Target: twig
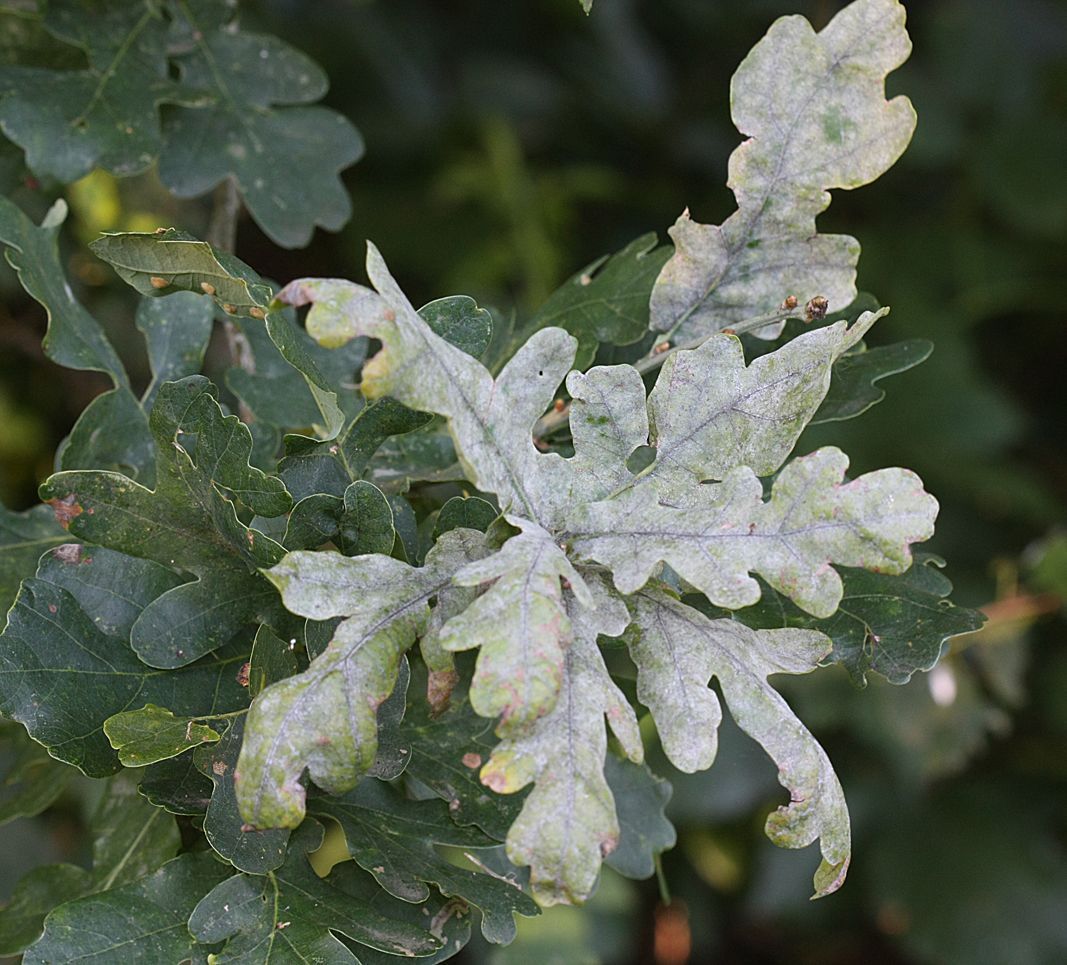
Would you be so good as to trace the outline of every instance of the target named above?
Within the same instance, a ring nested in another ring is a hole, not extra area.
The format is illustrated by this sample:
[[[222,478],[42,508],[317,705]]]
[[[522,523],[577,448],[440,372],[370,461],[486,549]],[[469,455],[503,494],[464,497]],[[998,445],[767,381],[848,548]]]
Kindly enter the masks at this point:
[[[213,248],[232,254],[235,248],[237,224],[241,203],[235,180],[228,176],[215,190],[212,210],[205,238]],[[227,318],[223,320],[223,329],[229,354],[233,364],[250,374],[255,374],[255,359],[249,342],[233,321]],[[254,415],[243,402],[239,402],[239,415],[243,422],[250,423],[254,421]]]
[[[667,341],[658,343],[650,353],[632,365],[642,376],[660,367],[671,357],[679,352],[697,349],[716,334],[741,335],[801,314],[793,299],[793,304],[770,313],[745,320],[716,333],[673,346]],[[557,401],[552,410],[536,422],[532,433],[536,444],[568,424],[570,404]]]

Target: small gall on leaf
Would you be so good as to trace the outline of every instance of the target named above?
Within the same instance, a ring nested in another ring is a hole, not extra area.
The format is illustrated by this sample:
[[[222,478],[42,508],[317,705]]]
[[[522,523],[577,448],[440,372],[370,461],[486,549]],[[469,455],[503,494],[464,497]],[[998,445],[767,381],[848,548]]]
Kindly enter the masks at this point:
[[[820,295],[816,295],[810,300],[805,307],[805,318],[808,322],[820,320],[826,317],[829,305],[828,299]]]
[[[168,280],[159,276],[150,276],[150,283],[153,288],[159,290],[167,287],[171,284]]]
[[[482,758],[477,752],[468,752],[462,756],[462,762],[464,766],[472,770],[480,767],[482,763]]]
[[[261,320],[265,318],[266,312],[261,308],[257,306],[254,306],[249,309],[249,314],[253,317]]]
[[[201,282],[200,285],[201,290],[207,295],[212,296],[217,292],[215,286],[207,282]]]
[[[228,314],[236,314],[236,307],[233,305],[225,302],[222,306],[223,310]]]
[[[792,310],[796,308],[798,304],[798,299],[796,295],[788,295],[781,304],[781,310]]]
[[[82,560],[82,554],[83,548],[81,544],[73,543],[67,543],[56,547],[53,551],[53,557],[63,563],[68,564],[79,564]]]
[[[237,672],[236,679],[239,685],[243,687],[248,687],[249,683],[250,665],[250,661],[245,661]]]

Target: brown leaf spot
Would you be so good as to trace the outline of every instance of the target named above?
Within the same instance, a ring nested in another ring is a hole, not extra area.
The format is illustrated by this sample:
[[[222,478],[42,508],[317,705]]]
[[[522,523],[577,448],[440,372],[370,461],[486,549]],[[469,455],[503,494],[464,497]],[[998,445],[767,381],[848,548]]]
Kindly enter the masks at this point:
[[[463,755],[462,760],[463,765],[471,769],[475,769],[481,766],[482,760],[481,756],[475,752],[469,752]]]
[[[221,777],[228,771],[228,765],[223,761],[217,760],[212,763],[212,769],[214,774]]]
[[[70,521],[83,513],[83,507],[77,502],[74,493],[60,499],[47,500],[47,503],[52,506],[56,521],[65,529],[69,528]]]
[[[81,544],[71,543],[67,543],[56,547],[53,551],[54,558],[65,564],[79,564],[82,560],[82,554],[83,548]]]
[[[249,314],[253,317],[259,319],[264,319],[266,314],[264,310],[257,306],[255,306],[249,309]]]
[[[785,298],[782,304],[782,310],[792,310],[796,308],[798,304],[797,296],[791,294]]]
[[[51,603],[48,607],[50,613],[56,614],[57,610],[57,606]]]
[[[430,705],[432,716],[436,717],[448,709],[452,692],[459,679],[458,673],[454,670],[435,671],[428,673],[427,688],[427,700]]]
[[[200,283],[200,287],[203,292],[208,295],[213,296],[216,292],[215,286],[206,281]]]
[[[246,660],[239,669],[236,675],[236,679],[240,686],[244,687],[248,687],[249,683],[250,666],[250,662]]]
[[[167,279],[157,276],[150,276],[150,283],[153,288],[159,290],[168,287],[170,283]]]

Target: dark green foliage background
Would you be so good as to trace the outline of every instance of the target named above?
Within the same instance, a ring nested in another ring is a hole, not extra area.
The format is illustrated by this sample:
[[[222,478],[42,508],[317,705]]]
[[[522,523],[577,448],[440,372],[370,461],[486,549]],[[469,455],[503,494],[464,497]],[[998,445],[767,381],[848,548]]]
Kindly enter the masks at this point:
[[[993,607],[991,624],[980,636],[959,641],[935,682],[955,682],[955,700],[938,705],[924,674],[900,688],[876,679],[859,692],[840,669],[789,682],[783,689],[834,760],[852,809],[856,843],[849,884],[828,901],[806,902],[810,857],[777,850],[761,836],[762,815],[780,800],[773,767],[725,721],[716,768],[676,783],[668,814],[679,828],[680,845],[664,857],[664,877],[687,912],[694,962],[1054,963],[1067,959],[1067,757],[1067,659],[1061,594],[1067,594],[1067,554],[1043,558],[1040,544],[1064,519],[1067,454],[1061,443],[1067,359],[1062,287],[1067,276],[1067,8],[1053,1],[948,0],[907,5],[915,53],[889,84],[912,97],[921,118],[916,138],[902,161],[874,185],[839,197],[819,226],[853,234],[861,240],[860,287],[894,308],[870,342],[929,337],[937,347],[926,364],[886,382],[887,400],[857,420],[810,428],[801,453],[831,440],[851,454],[853,474],[891,464],[914,468],[943,504],[932,551],[949,558],[958,603]],[[727,111],[728,76],[775,16],[800,11],[820,27],[841,5],[823,0],[599,0],[587,20],[572,0],[321,0],[242,3],[246,26],[285,37],[322,65],[332,84],[325,103],[349,117],[365,136],[368,156],[345,174],[354,216],[337,236],[318,232],[306,250],[281,251],[246,218],[239,227],[237,252],[269,278],[310,274],[362,278],[363,239],[374,238],[417,305],[456,290],[529,315],[575,270],[652,229],[664,230],[687,204],[700,222],[719,222],[733,207],[724,183],[726,157],[738,141]],[[57,368],[39,353],[44,318],[5,266],[0,271],[0,498],[14,509],[29,505],[75,415],[109,383],[101,376]],[[521,925],[517,944],[491,952],[475,938],[462,961],[515,961],[652,961],[657,885],[607,876],[589,909],[558,909]],[[68,267],[90,309],[105,321],[138,390],[149,379],[123,286],[82,247],[99,229],[126,227],[138,213],[203,234],[207,206],[172,199],[149,174],[119,184],[121,210],[102,224],[98,197],[74,195]],[[0,855],[0,901],[23,870],[45,860],[81,860],[85,834],[75,786],[43,817],[5,827]],[[53,186],[29,183],[14,192],[24,210],[40,215]],[[227,361],[221,340],[209,346],[207,372],[217,380]]]

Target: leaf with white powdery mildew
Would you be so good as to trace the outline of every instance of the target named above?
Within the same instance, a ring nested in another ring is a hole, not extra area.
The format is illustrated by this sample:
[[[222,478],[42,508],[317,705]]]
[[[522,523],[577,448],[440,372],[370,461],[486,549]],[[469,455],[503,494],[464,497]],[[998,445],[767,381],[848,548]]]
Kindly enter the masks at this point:
[[[333,794],[350,790],[375,762],[377,747],[377,708],[394,690],[401,656],[428,624],[430,600],[449,584],[456,571],[485,552],[483,535],[469,530],[458,530],[446,535],[428,555],[424,567],[413,567],[383,554],[348,558],[334,553],[293,552],[267,574],[291,611],[315,620],[344,616],[327,649],[316,657],[306,671],[265,688],[252,704],[238,766],[237,793],[242,816],[255,827],[296,827],[305,815],[305,789],[299,779],[306,766],[315,784]]]
[[[515,734],[552,709],[559,691],[565,651],[574,636],[560,581],[567,580],[575,597],[587,608],[594,604],[585,582],[550,535],[539,527],[515,516],[507,519],[524,531],[506,542],[500,552],[466,566],[452,577],[456,584],[472,587],[492,581],[490,588],[442,626],[440,647],[451,652],[481,648],[469,694],[472,707],[484,717],[501,717],[498,734]]]
[[[499,793],[514,793],[533,781],[534,787],[507,836],[507,855],[512,862],[531,867],[531,889],[540,904],[580,903],[589,897],[595,886],[601,861],[617,847],[620,831],[613,798],[604,773],[607,744],[605,716],[630,759],[639,763],[644,755],[634,712],[609,676],[596,643],[598,634],[619,635],[630,621],[625,607],[600,579],[589,578],[597,607],[591,611],[568,594],[568,613],[574,625],[574,639],[566,654],[556,707],[516,737],[508,737],[497,746],[481,773],[482,782]]]
[[[742,320],[774,311],[791,294],[803,303],[815,295],[825,296],[835,308],[849,304],[855,296],[855,269],[860,245],[849,236],[816,234],[815,217],[829,205],[831,188],[855,188],[876,179],[896,161],[911,139],[916,114],[905,96],[885,101],[885,76],[905,61],[912,47],[904,27],[905,9],[897,0],[857,0],[843,10],[818,34],[802,16],[780,17],[740,66],[731,85],[732,117],[739,130],[750,137],[731,155],[729,183],[739,207],[721,226],[698,224],[684,212],[670,232],[677,249],[656,282],[651,299],[652,329],[675,332],[683,341],[710,334]],[[776,337],[780,325],[761,330],[768,337]]]
[[[660,589],[648,588],[631,597],[628,604],[635,620],[626,637],[632,658],[638,667],[638,697],[650,706],[667,755],[680,769],[691,772],[709,767],[715,758],[721,710],[716,695],[707,687],[711,676],[717,677],[731,714],[742,729],[760,743],[778,766],[780,783],[790,791],[791,802],[771,814],[767,820],[766,833],[779,847],[802,848],[819,838],[823,859],[815,876],[816,897],[831,893],[843,883],[850,856],[850,823],[841,786],[823,750],[766,679],[772,673],[807,673],[816,668],[831,646],[827,637],[815,631],[796,629],[754,631],[732,620],[711,620]]]
[[[830,446],[793,461],[776,478],[769,501],[764,503],[762,483],[749,467],[741,466],[729,472],[721,483],[696,486],[673,497],[676,504],[650,502],[639,489],[581,508],[570,536],[575,551],[611,567],[619,591],[630,594],[644,586],[663,561],[717,605],[735,609],[756,603],[762,590],[749,574],[755,572],[813,616],[828,617],[838,608],[843,592],[840,576],[827,564],[835,563],[900,574],[911,565],[910,544],[930,538],[938,505],[915,474],[903,469],[881,469],[844,484],[847,456]]]
[[[439,649],[483,648],[470,696],[476,711],[503,715],[498,732],[504,737],[480,774],[485,785],[504,794],[534,784],[506,838],[510,859],[530,866],[535,895],[541,903],[582,900],[593,887],[603,855],[618,841],[618,824],[604,773],[603,713],[619,726],[627,751],[639,758],[640,746],[626,724],[629,709],[609,678],[596,648],[597,631],[617,635],[626,628],[626,614],[611,618],[621,600],[602,587],[596,609],[584,607],[594,569],[572,576],[573,563],[593,559],[610,567],[617,592],[634,593],[666,564],[721,606],[741,607],[759,598],[756,572],[817,616],[832,613],[841,599],[841,582],[831,563],[902,573],[911,564],[910,544],[930,537],[937,504],[906,469],[881,470],[845,484],[846,457],[830,448],[784,465],[767,502],[759,476],[779,470],[827,394],[834,365],[885,312],[865,313],[850,329],[844,321],[808,332],[746,366],[739,340],[726,334],[670,358],[647,400],[640,375],[629,366],[596,367],[567,377],[575,455],[566,460],[530,447],[532,423],[550,403],[574,353],[574,341],[558,329],[542,329],[513,357],[498,378],[436,337],[409,305],[372,247],[367,270],[381,294],[348,282],[304,280],[289,285],[279,297],[295,304],[314,303],[307,321],[309,334],[337,345],[360,334],[380,339],[383,350],[365,366],[363,390],[372,397],[389,394],[413,407],[445,416],[460,461],[475,486],[498,497],[508,523],[521,529],[495,553],[463,570],[454,581],[484,589],[445,623],[437,640],[427,624],[432,666]],[[681,688],[667,679],[649,701],[663,710],[680,701],[702,709],[709,731],[720,717],[706,684],[713,672],[704,653],[691,652]],[[817,891],[826,892],[839,885],[847,862],[847,839],[831,828],[824,837],[828,864],[818,873]],[[814,825],[794,810],[770,824],[774,839],[787,844],[800,840]],[[652,442],[656,459],[637,475],[627,467],[633,452]],[[437,793],[464,808],[463,784],[441,776]],[[825,637],[810,634],[796,638],[821,642],[815,661],[826,652]],[[698,749],[692,767],[710,764],[709,751]],[[408,773],[429,772],[414,752]]]

